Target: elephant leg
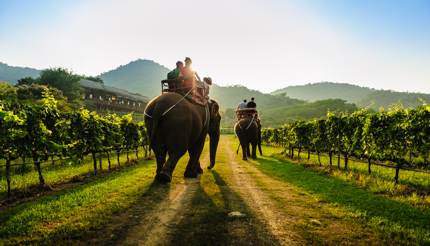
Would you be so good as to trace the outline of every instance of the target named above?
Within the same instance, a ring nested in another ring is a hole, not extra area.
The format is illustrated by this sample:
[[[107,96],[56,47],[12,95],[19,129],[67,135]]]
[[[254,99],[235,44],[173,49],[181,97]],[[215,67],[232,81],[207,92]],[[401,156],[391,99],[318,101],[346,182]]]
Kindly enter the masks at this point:
[[[255,159],[256,159],[256,157],[257,145],[253,143],[252,146],[252,158]]]
[[[247,156],[251,156],[250,147],[250,143],[248,143],[247,146]]]
[[[258,144],[258,148],[259,150],[260,156],[263,156],[261,145],[261,139]]]
[[[201,169],[199,159],[201,155],[203,148],[204,148],[205,138],[203,138],[198,141],[198,143],[193,146],[188,150],[190,158],[185,171],[184,173],[184,177],[189,178],[196,178],[199,173],[199,168],[201,171],[200,173],[203,173],[203,170]]]
[[[246,160],[247,160],[248,152],[248,146],[247,148],[248,144],[246,143],[241,143],[242,148],[243,158],[241,159]]]
[[[169,153],[169,157],[158,176],[158,180],[163,183],[167,183],[171,181],[173,171],[177,163],[182,155],[177,154],[173,153],[174,154]]]
[[[157,168],[156,171],[156,179],[158,179],[159,174],[161,171],[163,166],[166,161],[166,157],[167,151],[165,148],[162,147],[155,150],[154,149],[154,153],[156,157]]]

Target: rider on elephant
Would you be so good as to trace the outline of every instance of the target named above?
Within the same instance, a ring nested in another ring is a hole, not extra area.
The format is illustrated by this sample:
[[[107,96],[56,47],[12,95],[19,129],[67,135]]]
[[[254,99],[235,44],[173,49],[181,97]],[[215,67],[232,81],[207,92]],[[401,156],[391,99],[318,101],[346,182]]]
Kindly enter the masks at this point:
[[[256,109],[257,106],[255,102],[253,97],[252,96],[250,103],[249,101],[246,105],[246,108]]]
[[[167,75],[167,79],[178,79],[183,76],[184,65],[182,61],[177,61],[176,64],[176,68],[168,73]]]
[[[186,87],[192,88],[193,87],[196,85],[196,78],[199,82],[200,80],[200,78],[196,72],[192,70],[191,65],[192,65],[192,61],[191,58],[187,57],[185,59],[185,67],[183,67],[182,72],[183,75],[185,80],[184,82]]]

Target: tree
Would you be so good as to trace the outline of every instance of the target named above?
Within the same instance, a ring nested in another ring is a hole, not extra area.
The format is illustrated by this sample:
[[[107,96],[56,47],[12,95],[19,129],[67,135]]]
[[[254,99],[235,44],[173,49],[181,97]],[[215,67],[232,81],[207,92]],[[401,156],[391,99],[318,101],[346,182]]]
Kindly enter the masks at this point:
[[[37,79],[35,79],[31,77],[26,77],[22,78],[18,80],[16,85],[30,85],[36,83],[37,83]]]
[[[72,73],[65,69],[61,68],[53,68],[47,69],[42,71],[38,80],[38,83],[50,86],[61,90],[70,102],[75,101],[80,99],[80,86],[79,81],[81,80],[81,76]]]

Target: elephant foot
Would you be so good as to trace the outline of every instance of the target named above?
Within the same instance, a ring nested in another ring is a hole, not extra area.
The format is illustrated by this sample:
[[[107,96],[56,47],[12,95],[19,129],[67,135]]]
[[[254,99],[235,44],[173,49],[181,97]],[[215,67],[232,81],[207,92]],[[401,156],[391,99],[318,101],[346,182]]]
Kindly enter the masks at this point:
[[[184,177],[187,178],[197,178],[198,174],[197,172],[186,171],[184,174]]]
[[[258,158],[256,156],[252,156],[252,159],[256,160]]]
[[[211,165],[207,167],[209,171],[210,170],[214,167],[214,166],[215,165]]]
[[[248,159],[246,157],[241,160],[247,161]]]
[[[157,177],[155,177],[158,182],[163,183],[167,183],[171,182],[171,176],[166,173],[162,172],[160,172],[160,173],[155,176]]]

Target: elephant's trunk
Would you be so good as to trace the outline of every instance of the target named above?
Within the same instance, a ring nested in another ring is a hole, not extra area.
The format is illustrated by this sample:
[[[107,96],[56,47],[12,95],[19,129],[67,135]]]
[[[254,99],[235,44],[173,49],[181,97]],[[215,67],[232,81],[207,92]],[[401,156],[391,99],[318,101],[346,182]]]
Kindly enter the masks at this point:
[[[211,169],[214,167],[215,163],[217,149],[219,141],[220,136],[220,132],[218,131],[211,134],[210,135],[210,166],[207,168]]]

